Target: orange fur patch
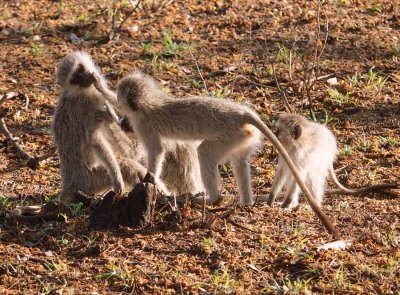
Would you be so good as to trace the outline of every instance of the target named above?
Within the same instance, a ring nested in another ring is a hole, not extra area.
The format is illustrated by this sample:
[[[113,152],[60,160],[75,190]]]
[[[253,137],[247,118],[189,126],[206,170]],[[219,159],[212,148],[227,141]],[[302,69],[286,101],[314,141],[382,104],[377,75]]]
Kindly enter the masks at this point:
[[[246,135],[249,136],[254,136],[254,128],[253,126],[249,124],[245,124],[242,128]]]

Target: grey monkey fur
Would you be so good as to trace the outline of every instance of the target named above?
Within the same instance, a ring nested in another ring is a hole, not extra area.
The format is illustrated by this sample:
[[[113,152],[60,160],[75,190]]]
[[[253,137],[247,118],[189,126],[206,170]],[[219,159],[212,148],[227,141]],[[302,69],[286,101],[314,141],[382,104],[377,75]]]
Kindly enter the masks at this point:
[[[163,147],[166,151],[160,178],[163,181],[158,183],[166,186],[166,190],[176,195],[184,195],[182,194],[190,193],[194,195],[204,190],[201,180],[199,164],[197,157],[196,145],[192,143],[168,142],[164,142]],[[99,120],[112,120],[118,124],[128,135],[136,147],[135,151],[139,161],[146,161],[145,157],[145,153],[140,142],[131,127],[129,121],[125,118],[121,119],[114,113],[112,108],[107,104],[106,111],[98,111]],[[116,96],[113,92],[104,88],[103,91],[109,96]]]
[[[327,178],[330,177],[338,189],[337,193],[341,193],[355,195],[365,194],[382,191],[400,186],[396,183],[375,185],[355,188],[348,188],[342,185],[337,178],[333,166],[334,162],[338,153],[336,139],[334,135],[325,125],[312,122],[300,115],[296,114],[283,114],[276,123],[277,136],[296,165],[306,184],[311,188],[317,204],[321,205],[324,196],[327,192],[325,188]],[[286,186],[285,198],[282,204],[284,208],[297,206],[300,190],[285,162],[279,157],[277,172],[272,184],[271,193],[266,203],[270,205],[274,202],[275,198],[280,192],[283,186]]]
[[[124,189],[129,189],[139,181],[139,175],[145,176],[146,169],[131,156],[135,154],[134,147],[130,146],[129,140],[115,123],[105,122],[99,122],[95,117],[95,110],[102,110],[105,103],[104,96],[96,90],[90,82],[91,76],[95,76],[98,83],[107,88],[106,81],[87,53],[78,51],[68,55],[60,61],[56,74],[57,81],[63,89],[55,110],[52,126],[53,138],[58,150],[60,162],[62,184],[61,199],[64,203],[69,203],[73,200],[75,193],[79,190],[87,194],[100,194],[112,187],[118,194]],[[119,144],[119,150],[124,157],[119,164],[110,142]],[[83,66],[84,72],[80,71],[77,82],[71,83],[73,75],[75,75],[78,68]],[[89,77],[83,86],[79,84],[79,78]],[[125,157],[129,154],[130,158]]]
[[[123,79],[118,87],[118,96],[116,100],[114,95],[105,95],[110,103],[129,119],[135,133],[143,144],[148,154],[148,171],[153,172],[157,178],[160,173],[160,168],[164,156],[163,141],[187,141],[191,142],[200,141],[197,151],[199,159],[202,181],[208,195],[207,201],[213,204],[218,198],[218,163],[225,160],[231,160],[238,186],[240,198],[239,203],[243,205],[253,204],[249,161],[252,154],[260,143],[262,131],[278,150],[289,166],[312,208],[324,225],[336,237],[338,233],[332,224],[316,203],[302,180],[300,175],[283,146],[271,131],[251,109],[231,101],[207,97],[174,98],[162,92],[156,81],[149,76],[139,73],[132,73]],[[96,88],[104,93],[100,84],[95,82]]]

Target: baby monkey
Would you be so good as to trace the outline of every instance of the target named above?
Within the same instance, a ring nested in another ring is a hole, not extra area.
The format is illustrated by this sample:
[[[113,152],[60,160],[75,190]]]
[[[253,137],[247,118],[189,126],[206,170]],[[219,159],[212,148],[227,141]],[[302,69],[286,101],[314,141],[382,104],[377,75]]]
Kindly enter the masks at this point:
[[[365,194],[381,190],[398,187],[398,184],[387,184],[377,185],[353,189],[345,188],[338,180],[332,167],[338,153],[335,135],[324,125],[308,121],[305,117],[297,114],[286,114],[281,116],[276,124],[276,135],[286,150],[297,167],[302,178],[306,184],[311,190],[317,204],[321,206],[325,191],[326,179],[330,176],[337,187],[343,192],[349,194]],[[300,189],[296,181],[286,163],[279,157],[277,172],[272,184],[271,193],[267,201],[270,206],[285,185],[286,188],[285,197],[281,207],[288,208],[293,208],[297,206],[300,192]]]
[[[250,158],[261,142],[261,132],[267,137],[282,155],[294,175],[312,208],[330,232],[337,236],[336,230],[315,202],[282,144],[254,111],[247,107],[232,101],[208,97],[194,97],[176,98],[162,92],[157,82],[153,78],[137,71],[129,75],[122,80],[118,87],[118,102],[113,94],[103,90],[100,84],[95,84],[98,90],[104,93],[110,103],[129,119],[135,133],[143,144],[148,156],[148,171],[154,173],[155,177],[159,177],[165,152],[163,146],[163,142],[198,142],[197,152],[200,165],[201,178],[207,194],[207,202],[212,203],[217,202],[219,194],[218,175],[218,164],[227,160],[231,161],[236,179],[240,198],[239,205],[251,205],[253,201],[250,173]]]

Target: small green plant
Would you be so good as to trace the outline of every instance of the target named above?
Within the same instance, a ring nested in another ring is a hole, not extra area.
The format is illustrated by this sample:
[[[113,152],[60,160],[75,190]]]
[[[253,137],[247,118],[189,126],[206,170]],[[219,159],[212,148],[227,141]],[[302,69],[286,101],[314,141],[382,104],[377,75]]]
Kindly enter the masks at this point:
[[[282,282],[280,285],[275,279],[274,281],[274,285],[269,285],[264,288],[263,291],[267,293],[288,294],[308,294],[311,292],[308,288],[309,283],[310,283],[313,278],[313,277],[306,279],[296,278],[296,280],[291,280],[289,276],[285,276],[287,277],[283,278]]]
[[[43,44],[38,45],[35,43],[31,43],[30,45],[31,49],[31,53],[32,52],[35,54],[40,55],[44,53],[47,49],[46,48]]]
[[[87,17],[86,16],[82,14],[83,15],[79,15],[77,18],[77,19],[79,22],[83,22],[86,21]]]
[[[348,280],[347,274],[342,264],[340,266],[336,272],[335,278],[334,281],[334,288],[338,290],[345,290],[349,289],[350,285],[349,278]]]
[[[354,148],[350,146],[348,146],[346,145],[345,147],[340,149],[339,154],[342,156],[351,156],[353,152]]]
[[[382,12],[382,8],[380,4],[376,4],[372,5],[373,6],[367,8],[366,11],[369,14],[380,13]]]
[[[44,202],[47,204],[51,202],[51,197],[47,195],[44,195]]]
[[[332,100],[339,104],[341,104],[351,102],[350,97],[351,92],[347,91],[346,94],[343,94],[338,91],[339,90],[333,89],[329,89],[328,92],[329,95]]]
[[[192,86],[198,89],[204,89],[204,84],[200,81],[198,81],[194,79],[190,79],[189,81]]]
[[[153,54],[152,47],[153,49],[153,42],[149,42],[145,43],[142,43],[142,49],[144,54]]]
[[[222,176],[226,176],[230,174],[231,173],[231,169],[226,164],[222,164],[221,166],[220,164],[220,169],[219,169],[221,177]]]
[[[0,210],[9,209],[11,205],[10,202],[9,198],[3,195],[0,195]]]
[[[289,49],[284,45],[279,45],[279,49],[277,55],[277,60],[286,63],[288,63],[289,59]]]
[[[273,77],[275,74],[275,67],[271,65],[271,66],[268,67],[267,71],[269,75]]]
[[[73,203],[70,205],[73,210],[73,212],[75,216],[78,215],[81,210],[83,206],[83,203],[81,202],[77,202],[79,203]]]
[[[369,69],[366,84],[368,89],[371,88],[377,89],[376,90],[379,95],[387,81],[388,77],[383,77],[378,75],[378,72],[375,72],[373,67]]]
[[[203,246],[207,252],[211,252],[211,250],[214,246],[216,241],[214,238],[210,237],[204,237],[203,236],[202,241]]]
[[[371,170],[373,171],[369,171],[368,174],[369,179],[373,182],[377,181],[381,179],[381,175],[375,170]]]
[[[86,235],[82,235],[81,237],[84,241],[85,239],[89,245],[93,244],[96,240],[96,237],[91,237]]]
[[[217,270],[213,273],[212,280],[212,284],[214,287],[214,294],[219,294],[220,292],[224,292],[225,294],[234,292],[237,282],[233,279],[231,277],[229,273],[229,269],[226,265],[221,271],[221,269]]]
[[[304,240],[300,240],[296,245],[292,246],[288,245],[284,245],[282,246],[282,250],[279,251],[279,253],[286,253],[295,256],[299,256],[303,257],[307,259],[313,259],[313,256],[303,251],[302,252],[303,245],[309,240],[307,239],[302,239]]]
[[[120,3],[120,9],[122,10],[128,7],[130,3],[129,2],[128,0],[121,0]]]
[[[400,262],[398,258],[392,256],[388,256],[387,260],[386,269],[386,273],[389,275],[391,275],[395,273],[400,267]]]
[[[62,248],[67,246],[71,243],[70,242],[67,238],[70,234],[66,233],[62,235],[60,240],[57,241],[57,243],[61,249]]]
[[[67,8],[71,6],[72,5],[63,1],[59,1],[61,2],[58,4],[58,9],[61,11],[63,11]]]
[[[400,235],[395,228],[391,227],[389,231],[381,235],[381,241],[383,245],[388,247],[395,246],[395,244],[400,242]]]
[[[225,98],[229,96],[230,92],[230,90],[228,86],[225,86],[225,87],[217,89],[214,93],[212,93],[215,97],[220,98]]]
[[[395,147],[400,146],[400,142],[395,138],[390,136],[387,137],[379,136],[379,138],[383,145],[387,146],[391,146]]]
[[[160,70],[169,70],[174,69],[178,66],[177,65],[175,62],[171,61],[165,61],[161,59],[158,58],[158,56],[154,56],[151,63],[153,68]]]
[[[113,279],[114,283],[115,284],[129,289],[133,289],[135,285],[135,282],[133,277],[131,273],[126,269],[120,266],[118,266],[112,262],[110,262],[107,266],[107,272],[96,275],[96,279],[104,279],[109,280]]]
[[[325,115],[324,124],[327,124],[334,120],[336,119],[334,117],[329,115],[329,114],[325,109],[324,111]]]
[[[350,77],[348,77],[349,81],[352,86],[356,85],[359,81],[358,73],[356,72],[355,74]]]
[[[364,133],[363,140],[357,147],[357,150],[364,152],[366,152],[370,150],[372,146],[372,145],[371,141],[366,139]]]
[[[177,43],[173,41],[171,36],[169,32],[164,32],[163,35],[164,39],[163,40],[163,49],[161,53],[163,56],[168,57],[174,57],[181,56],[183,52],[189,49],[191,50],[195,48],[197,44],[191,43],[192,44]]]
[[[24,36],[28,37],[33,36],[34,32],[34,28],[32,27],[30,27],[26,29],[21,29],[21,34]]]
[[[67,266],[62,262],[61,261],[57,263],[58,262],[52,261],[48,261],[50,262],[45,262],[43,265],[48,271],[53,272],[61,272],[67,270]]]

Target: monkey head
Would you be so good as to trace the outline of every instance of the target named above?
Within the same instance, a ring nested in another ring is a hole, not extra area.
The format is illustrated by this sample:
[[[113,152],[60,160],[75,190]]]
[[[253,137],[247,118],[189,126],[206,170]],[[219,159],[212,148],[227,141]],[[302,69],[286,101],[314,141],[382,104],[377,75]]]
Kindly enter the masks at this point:
[[[94,83],[96,78],[95,75],[98,74],[98,71],[92,60],[91,56],[85,52],[75,51],[62,59],[59,64],[57,70],[56,74],[57,82],[64,88],[70,85],[86,88],[90,86]]]
[[[94,73],[92,72],[85,71],[84,65],[80,64],[79,64],[77,68],[73,73],[69,81],[71,85],[77,85],[85,88],[90,86],[94,83],[95,79]]]
[[[304,131],[304,127],[307,126],[307,120],[303,116],[296,114],[285,114],[280,117],[278,121],[274,127],[276,136],[281,142],[285,147],[294,146],[300,144],[301,139],[301,135],[302,135]]]
[[[141,102],[151,99],[152,94],[159,91],[160,88],[157,82],[151,77],[147,75],[140,72],[134,72],[123,78],[118,86],[117,93],[118,101],[122,104],[126,104],[133,110],[138,110]]]

